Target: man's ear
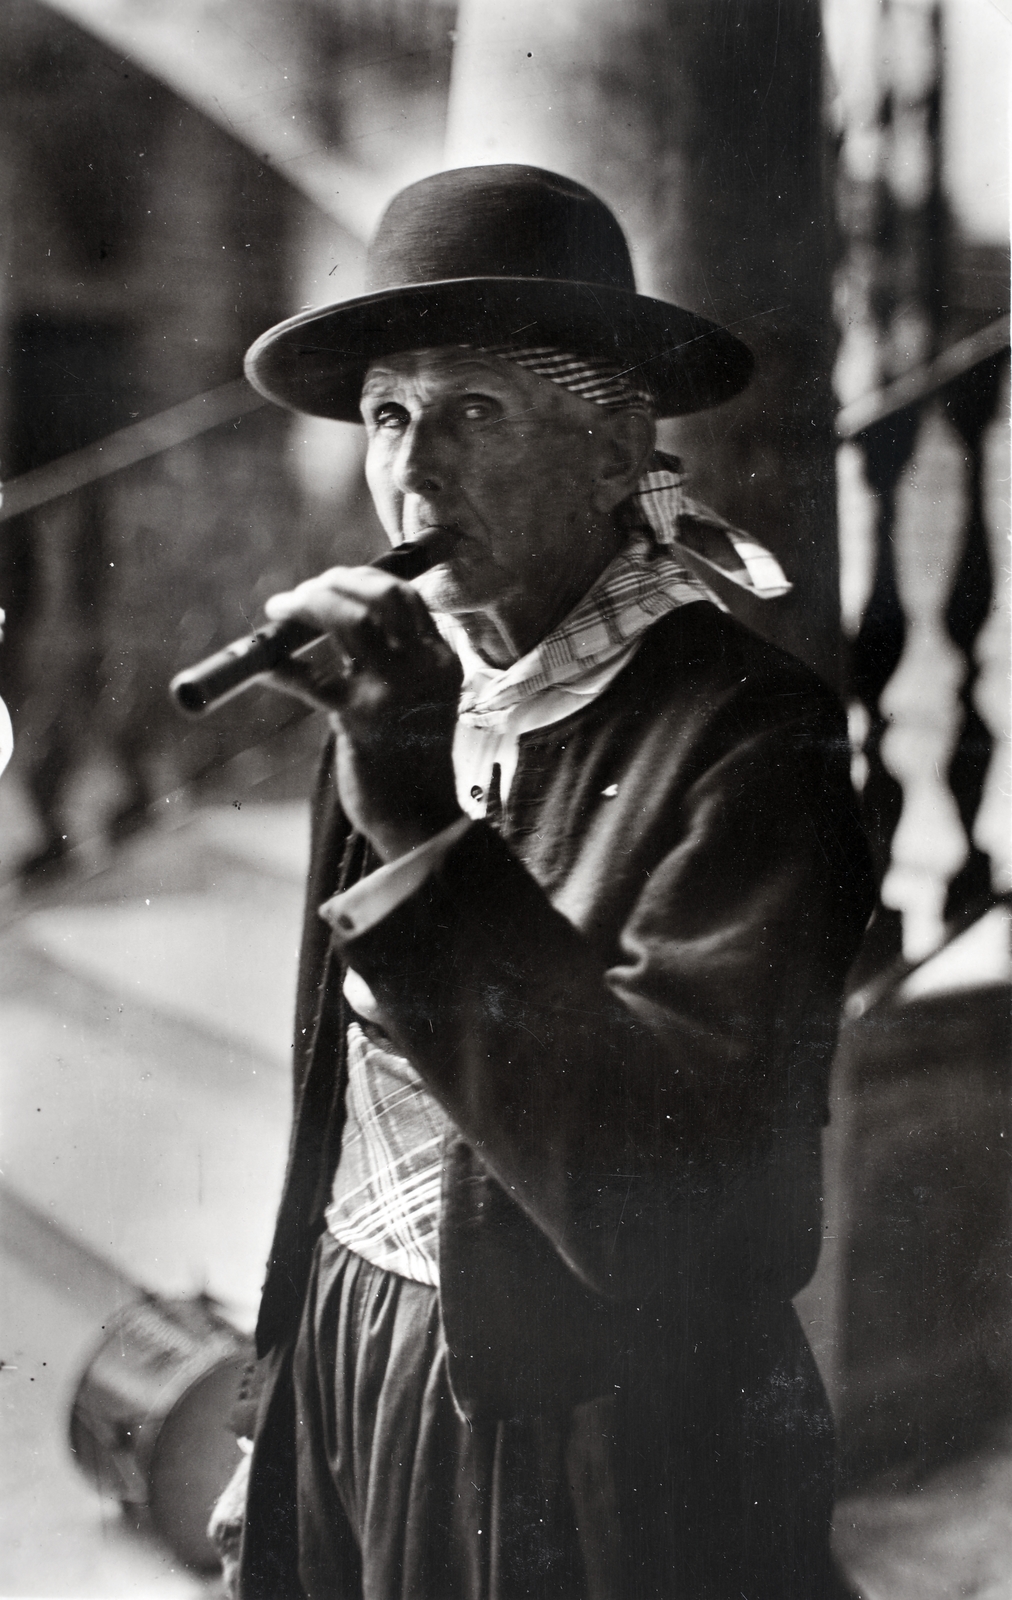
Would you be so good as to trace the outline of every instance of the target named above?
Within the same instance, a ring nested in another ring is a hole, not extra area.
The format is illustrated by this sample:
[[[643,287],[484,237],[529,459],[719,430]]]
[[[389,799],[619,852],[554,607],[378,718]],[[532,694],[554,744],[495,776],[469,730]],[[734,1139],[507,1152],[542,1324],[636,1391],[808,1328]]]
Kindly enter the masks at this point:
[[[603,513],[609,513],[633,492],[655,448],[656,428],[654,418],[644,411],[630,408],[604,414],[595,431],[599,433],[601,448],[592,499],[595,509]]]

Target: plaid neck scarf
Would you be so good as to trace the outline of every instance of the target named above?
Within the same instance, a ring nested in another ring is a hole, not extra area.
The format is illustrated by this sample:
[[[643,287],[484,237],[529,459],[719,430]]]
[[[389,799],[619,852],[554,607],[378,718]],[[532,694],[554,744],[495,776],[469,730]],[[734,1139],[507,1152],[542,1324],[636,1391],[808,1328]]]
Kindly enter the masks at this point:
[[[515,706],[552,686],[571,684],[615,658],[660,617],[682,605],[705,599],[725,611],[727,606],[705,580],[706,571],[718,573],[759,599],[772,599],[787,593],[791,586],[775,558],[766,549],[705,506],[683,495],[681,465],[675,458],[656,451],[630,499],[620,509],[629,536],[624,546],[569,615],[525,656],[490,676],[486,666],[468,682],[467,663],[475,660],[462,625],[452,616],[440,613],[437,625],[465,664],[465,681],[458,710],[459,719],[477,727],[490,727]]]

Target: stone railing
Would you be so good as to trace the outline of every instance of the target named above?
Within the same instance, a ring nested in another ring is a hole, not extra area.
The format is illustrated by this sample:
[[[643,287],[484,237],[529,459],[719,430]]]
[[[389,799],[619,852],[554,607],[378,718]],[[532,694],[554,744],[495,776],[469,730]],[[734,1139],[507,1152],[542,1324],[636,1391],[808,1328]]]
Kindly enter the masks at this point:
[[[1006,903],[1012,883],[1009,843],[1008,385],[1010,325],[1006,316],[841,411],[838,418],[842,590],[854,772],[881,878],[881,901],[853,977],[833,1079],[833,1113],[826,1140],[826,1217],[820,1270],[799,1305],[827,1378],[838,1419],[843,1480],[854,1485],[899,1464],[924,1470],[978,1444],[1008,1411],[1011,1321],[1008,1178],[1010,1034]]]
[[[1009,893],[1012,883],[1009,855],[1008,602],[1008,418],[1009,318],[1003,317],[863,400],[850,404],[839,414],[842,556],[845,625],[850,633],[848,678],[855,775],[882,881],[882,902],[860,966],[853,1004],[858,1011]]]

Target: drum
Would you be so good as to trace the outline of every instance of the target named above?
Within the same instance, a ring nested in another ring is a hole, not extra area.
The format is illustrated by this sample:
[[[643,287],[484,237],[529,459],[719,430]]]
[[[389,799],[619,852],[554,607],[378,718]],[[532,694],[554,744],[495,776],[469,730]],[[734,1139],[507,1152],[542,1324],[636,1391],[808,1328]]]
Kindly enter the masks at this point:
[[[183,1562],[202,1571],[214,1569],[219,1561],[205,1531],[213,1506],[242,1456],[228,1420],[245,1368],[253,1354],[252,1343],[220,1316],[207,1296],[167,1301],[147,1294],[112,1317],[78,1384],[70,1417],[70,1447],[80,1467],[101,1491],[112,1495],[126,1506],[147,1506],[153,1525]]]

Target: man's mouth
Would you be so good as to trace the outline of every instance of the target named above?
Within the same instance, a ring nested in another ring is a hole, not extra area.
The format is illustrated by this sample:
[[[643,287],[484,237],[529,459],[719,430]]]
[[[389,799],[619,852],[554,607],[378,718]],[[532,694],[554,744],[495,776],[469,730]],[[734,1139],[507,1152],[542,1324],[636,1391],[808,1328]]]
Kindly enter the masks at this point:
[[[427,558],[427,567],[431,567],[442,563],[449,559],[457,549],[465,536],[460,528],[454,524],[432,524],[420,529],[405,542],[413,545],[424,546]]]
[[[463,536],[462,530],[456,522],[446,522],[428,521],[413,530],[409,537],[416,538],[424,537],[437,532]]]
[[[460,525],[454,522],[439,523],[435,522],[427,522],[410,531],[406,536],[413,542],[423,540],[435,550],[440,552],[438,560],[445,559],[466,536]]]

